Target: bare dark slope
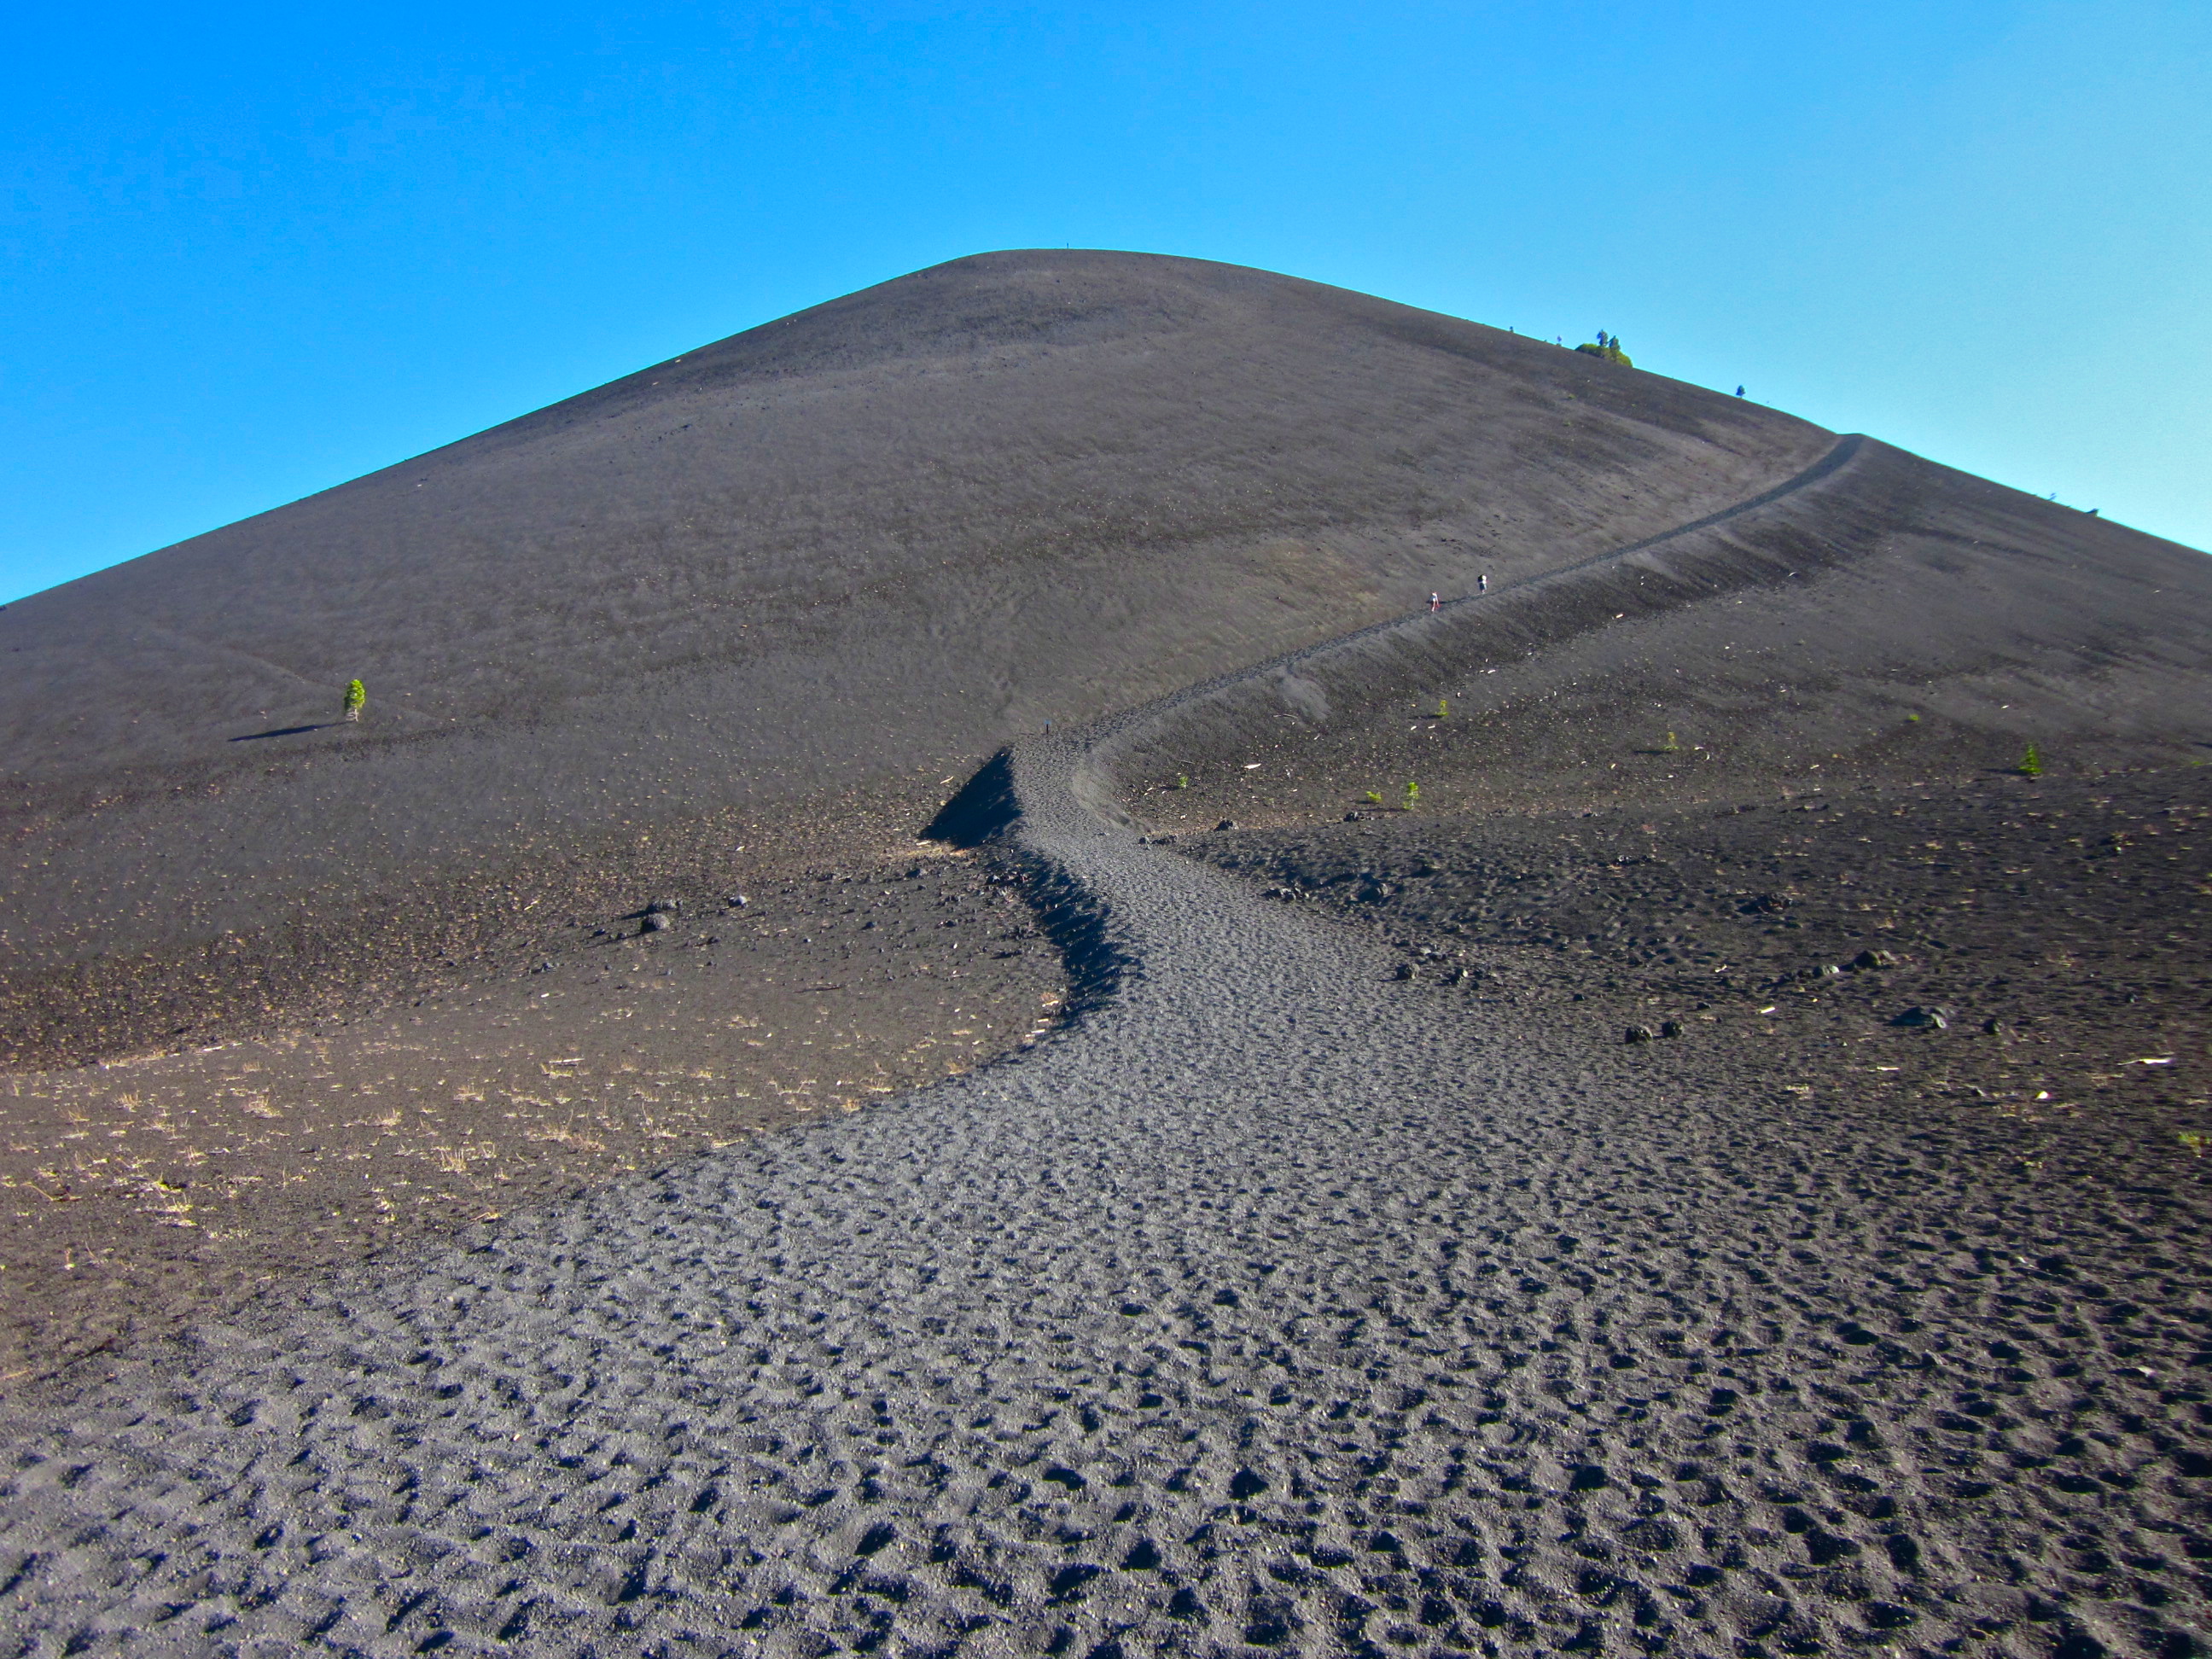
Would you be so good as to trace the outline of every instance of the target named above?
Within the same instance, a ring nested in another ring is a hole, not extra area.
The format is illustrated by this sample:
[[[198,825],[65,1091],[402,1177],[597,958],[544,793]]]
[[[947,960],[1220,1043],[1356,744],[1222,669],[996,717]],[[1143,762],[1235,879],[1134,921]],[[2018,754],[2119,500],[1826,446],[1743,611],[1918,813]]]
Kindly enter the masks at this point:
[[[0,623],[0,750],[15,851],[1,939],[17,1058],[112,1050],[374,977],[390,962],[531,951],[629,861],[728,860],[733,848],[866,851],[925,817],[945,774],[1012,732],[1098,714],[1403,609],[1427,591],[1531,574],[1697,517],[1784,479],[1822,452],[1826,434],[1772,411],[1453,319],[1255,270],[1133,254],[1014,252],[951,263],[753,331],[410,463],[9,607]],[[373,692],[362,726],[326,726],[351,675]]]
[[[21,1391],[1,1414],[0,1611],[26,1652],[627,1652],[1832,1654],[2185,1659],[2207,1637],[2205,1197],[2182,1100],[2141,1095],[2203,1074],[2148,1049],[2109,1099],[2061,1084],[2045,1034],[1865,1027],[1875,980],[1955,993],[1971,963],[1871,963],[1847,995],[1810,964],[1919,898],[1947,913],[1911,950],[1960,944],[2013,971],[2118,920],[2137,983],[2203,969],[2149,945],[2165,890],[2203,884],[2179,840],[2204,814],[2201,787],[2158,806],[2160,861],[2124,884],[2073,859],[2090,811],[2139,821],[2174,768],[2105,789],[1990,775],[2026,731],[2063,739],[2069,769],[2185,755],[2203,696],[2201,561],[1855,440],[1745,511],[1012,748],[946,811],[1048,911],[1084,990],[1070,1028],[1011,1064],[511,1218],[456,1246],[273,1292],[235,1316]],[[1229,789],[1286,815],[1431,742],[1429,777],[1498,799],[1762,793],[1917,764],[1954,788],[1863,789],[1842,814],[1691,809],[1499,819],[1385,817],[1252,839],[1226,860],[1309,884],[1343,870],[1481,975],[1444,975],[1142,843],[1129,817]],[[1771,864],[1747,945],[1773,1001],[1681,1009],[1682,1035],[1632,1044],[1567,979],[1671,1013],[1715,927],[1705,874]],[[1582,963],[1473,935],[1522,921],[1561,934],[1586,915]],[[1455,712],[1434,739],[1405,700],[1448,688]],[[1551,890],[1490,902],[1517,856]],[[2017,896],[2081,916],[2007,931]],[[1198,790],[1133,788],[1188,757]],[[1970,1042],[2011,1075],[1967,1089]],[[1638,726],[1681,719],[1686,744],[1650,744]],[[1613,941],[1607,915],[1670,936]],[[1916,755],[1875,714],[1928,733]]]
[[[2212,759],[2212,562],[2201,554],[1938,465],[1869,439],[1849,439],[1796,489],[1753,509],[1570,568],[1560,568],[1249,679],[1167,729],[1145,754],[1148,814],[1177,828],[1337,816],[1371,789],[1395,805],[1407,780],[1420,783],[1424,811],[1541,804],[1586,807],[2011,772],[2032,743],[2058,775]]]
[[[521,1217],[452,1248],[337,1277],[22,1395],[0,1413],[0,1615],[27,1654],[1106,1654],[1832,1655],[2184,1659],[2202,1651],[2207,1601],[2204,1200],[2194,1159],[2073,1125],[1906,1109],[1820,1073],[1818,1095],[1774,1094],[1765,1066],[1715,1064],[1711,1042],[1593,1043],[1565,1022],[1402,977],[1359,938],[1145,846],[1104,811],[1125,744],[1203,705],[1200,698],[1012,748],[1000,783],[1018,812],[1000,854],[1086,912],[1120,966],[1072,1030],[1013,1063]]]

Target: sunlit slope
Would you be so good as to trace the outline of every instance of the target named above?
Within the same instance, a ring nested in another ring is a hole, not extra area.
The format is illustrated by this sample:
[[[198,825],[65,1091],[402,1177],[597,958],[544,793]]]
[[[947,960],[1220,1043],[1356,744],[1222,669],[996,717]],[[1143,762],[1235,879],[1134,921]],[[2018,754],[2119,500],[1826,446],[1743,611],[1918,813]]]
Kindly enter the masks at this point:
[[[1164,823],[1336,816],[1366,790],[1418,781],[1424,811],[1446,813],[1503,805],[1608,806],[1665,799],[1734,800],[1900,781],[2021,781],[2023,765],[2063,777],[2212,762],[2212,557],[1867,440],[1850,438],[1793,489],[1728,519],[1511,587],[1254,680],[1164,729],[1130,759],[1126,781]],[[1169,797],[1158,787],[1182,775],[1200,786]]]
[[[1762,490],[1821,454],[1828,434],[1773,411],[1468,323],[1257,270],[1144,255],[1034,251],[984,255],[921,272],[726,340],[442,450],[9,607],[0,617],[0,758],[17,820],[3,944],[18,967],[277,927],[296,908],[454,868],[730,809],[804,803],[825,847],[844,832],[836,799],[921,808],[945,773],[1017,732],[1101,713],[1449,592],[1584,557]],[[255,738],[331,720],[350,677],[371,690],[363,724]]]

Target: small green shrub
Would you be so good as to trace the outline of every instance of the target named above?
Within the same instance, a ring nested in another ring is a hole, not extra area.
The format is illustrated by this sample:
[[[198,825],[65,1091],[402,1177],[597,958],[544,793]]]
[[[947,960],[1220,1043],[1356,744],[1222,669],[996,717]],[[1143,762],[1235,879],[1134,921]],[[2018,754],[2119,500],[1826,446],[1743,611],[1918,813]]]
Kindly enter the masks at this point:
[[[343,696],[343,718],[349,721],[358,721],[366,702],[366,690],[362,680],[356,678],[349,681]]]
[[[1178,791],[1186,790],[1189,787],[1189,780],[1187,775],[1178,774],[1173,787]]]
[[[1379,805],[1383,804],[1383,796],[1378,792],[1370,790],[1364,793],[1364,799],[1370,803]]]
[[[1441,720],[1449,717],[1449,707],[1447,699],[1440,697],[1438,701],[1436,718]]]
[[[2208,1145],[2212,1145],[2212,1134],[2199,1131],[2181,1131],[2178,1137],[2181,1146],[2197,1156],[2203,1156]]]
[[[2016,769],[2022,775],[2032,778],[2040,777],[2044,771],[2044,764],[2038,745],[2031,742]]]
[[[1633,367],[1632,360],[1622,350],[1618,337],[1610,337],[1601,329],[1595,343],[1584,343],[1575,349],[1580,353],[1595,356],[1607,362],[1624,367]]]
[[[1404,806],[1406,810],[1412,811],[1417,806],[1420,793],[1419,787],[1416,781],[1407,781],[1404,786]]]
[[[1666,733],[1665,739],[1660,749],[1660,752],[1668,754],[1680,753],[1680,746],[1674,732],[1670,731]]]

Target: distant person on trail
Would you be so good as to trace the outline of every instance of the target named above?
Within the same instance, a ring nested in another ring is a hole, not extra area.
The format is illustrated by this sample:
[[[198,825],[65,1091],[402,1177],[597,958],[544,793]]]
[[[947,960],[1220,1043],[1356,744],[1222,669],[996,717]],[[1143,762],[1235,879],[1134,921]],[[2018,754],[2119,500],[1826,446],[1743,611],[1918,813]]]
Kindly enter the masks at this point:
[[[1740,398],[1745,397],[1746,390],[1744,386],[1740,384],[1736,388],[1734,395]]]
[[[1430,597],[1429,609],[1431,613],[1440,611],[1441,605],[1441,599],[1439,593],[1432,592]]]
[[[1487,574],[1484,573],[1479,576],[1478,592],[1486,592],[1488,585]]]

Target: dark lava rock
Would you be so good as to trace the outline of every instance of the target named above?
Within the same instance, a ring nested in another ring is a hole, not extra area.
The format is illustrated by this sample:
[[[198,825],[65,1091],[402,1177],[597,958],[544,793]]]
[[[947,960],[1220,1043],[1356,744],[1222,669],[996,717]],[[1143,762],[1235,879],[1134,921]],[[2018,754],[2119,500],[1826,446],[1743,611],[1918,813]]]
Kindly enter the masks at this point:
[[[1897,1026],[1918,1029],[1946,1029],[1948,1025],[1951,1011],[1939,1006],[1916,1006],[1896,1016],[1890,1023]]]
[[[1228,831],[1237,830],[1238,826],[1235,820],[1229,818],[1224,818],[1218,822],[1215,827],[1217,831]]]
[[[1850,964],[1856,969],[1881,969],[1893,968],[1899,965],[1899,958],[1889,951],[1874,949],[1863,950]]]
[[[1654,1040],[1655,1034],[1650,1027],[1638,1024],[1627,1027],[1624,1036],[1624,1041],[1629,1043],[1646,1042]]]
[[[672,919],[668,913],[658,910],[649,911],[642,919],[641,930],[647,933],[668,930],[672,925]]]
[[[1659,1031],[1660,1037],[1668,1038],[1677,1038],[1683,1035],[1683,1028],[1678,1021],[1668,1020],[1662,1023]]]

